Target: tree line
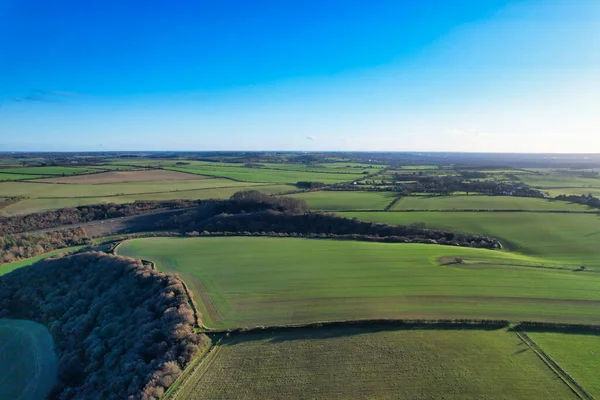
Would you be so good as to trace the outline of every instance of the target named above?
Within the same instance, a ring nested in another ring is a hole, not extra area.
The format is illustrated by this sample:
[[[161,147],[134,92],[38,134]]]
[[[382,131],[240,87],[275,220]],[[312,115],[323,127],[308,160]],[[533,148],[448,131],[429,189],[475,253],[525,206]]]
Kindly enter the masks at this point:
[[[84,228],[77,228],[41,234],[8,234],[0,237],[0,264],[9,263],[23,259],[37,256],[50,251],[73,246],[90,244],[91,242]]]
[[[0,278],[0,318],[9,318],[33,320],[48,327],[53,337],[58,358],[58,382],[49,397],[55,399],[159,399],[200,349],[210,346],[210,340],[206,335],[193,333],[194,316],[181,282],[177,278],[152,269],[137,260],[94,252],[59,258],[48,259],[14,271]]]
[[[501,248],[500,242],[496,239],[484,236],[450,232],[425,228],[424,224],[417,223],[406,226],[394,226],[358,220],[320,212],[309,212],[305,201],[286,197],[272,197],[256,191],[242,191],[236,193],[228,200],[218,200],[204,203],[194,209],[176,215],[168,216],[156,221],[153,229],[176,229],[183,233],[201,232],[205,234],[216,233],[237,233],[250,235],[254,233],[266,234],[265,233],[308,236],[314,237],[318,234],[322,237],[403,242],[433,243],[488,248]]]
[[[132,203],[120,204],[113,203],[82,206],[71,208],[66,208],[26,215],[20,215],[9,217],[0,217],[0,235],[5,235],[11,233],[19,233],[53,228],[63,226],[99,220],[137,215],[150,211],[178,209],[195,206],[203,202],[199,200],[174,200],[172,201],[136,201]]]

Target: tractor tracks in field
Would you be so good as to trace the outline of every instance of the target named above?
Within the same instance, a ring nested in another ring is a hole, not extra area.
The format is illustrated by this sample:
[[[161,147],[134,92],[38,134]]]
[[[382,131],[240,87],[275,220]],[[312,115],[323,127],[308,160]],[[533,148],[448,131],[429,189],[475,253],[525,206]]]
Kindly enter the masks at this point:
[[[584,400],[594,400],[594,397],[588,392],[568,373],[542,349],[537,344],[528,334],[519,327],[515,327],[514,331],[521,341],[527,345],[559,378],[563,381],[578,398]]]

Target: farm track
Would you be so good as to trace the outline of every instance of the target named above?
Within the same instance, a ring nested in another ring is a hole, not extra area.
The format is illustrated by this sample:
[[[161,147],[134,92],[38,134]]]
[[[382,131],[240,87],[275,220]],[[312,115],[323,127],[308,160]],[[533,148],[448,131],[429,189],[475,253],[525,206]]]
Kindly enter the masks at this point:
[[[547,365],[581,400],[594,400],[594,397],[589,393],[569,374],[541,348],[537,344],[529,335],[517,326],[515,330],[516,335]]]

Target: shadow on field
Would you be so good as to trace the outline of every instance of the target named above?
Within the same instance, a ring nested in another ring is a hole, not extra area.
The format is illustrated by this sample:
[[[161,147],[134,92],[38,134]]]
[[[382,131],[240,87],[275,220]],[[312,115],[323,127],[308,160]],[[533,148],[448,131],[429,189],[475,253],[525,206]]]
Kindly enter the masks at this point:
[[[349,323],[346,325],[339,323],[334,326],[330,325],[306,327],[280,327],[259,329],[250,331],[237,331],[226,333],[217,334],[217,336],[224,338],[222,345],[231,346],[245,342],[264,341],[268,343],[277,343],[302,340],[323,340],[347,337],[366,334],[397,331],[431,330],[444,331],[470,330],[489,331],[494,331],[506,328],[506,325],[494,324],[437,324],[433,323],[421,324],[372,324],[358,325],[355,323]]]

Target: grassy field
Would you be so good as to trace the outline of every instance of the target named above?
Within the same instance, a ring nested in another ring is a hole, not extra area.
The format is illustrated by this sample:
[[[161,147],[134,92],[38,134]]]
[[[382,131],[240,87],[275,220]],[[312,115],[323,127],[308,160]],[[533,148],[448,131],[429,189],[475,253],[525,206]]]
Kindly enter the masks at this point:
[[[96,170],[86,167],[73,167],[51,166],[45,167],[33,167],[11,168],[5,171],[6,172],[27,174],[34,175],[69,175],[80,174],[90,172],[95,172]]]
[[[600,370],[600,336],[592,334],[554,333],[529,332],[528,335],[570,375],[591,394],[596,398],[600,398],[600,380],[597,375]]]
[[[154,200],[161,201],[179,199],[208,199],[213,198],[224,199],[228,198],[236,192],[242,190],[258,190],[264,193],[271,194],[284,193],[289,191],[296,190],[296,186],[286,185],[267,185],[253,184],[242,186],[237,185],[237,182],[233,182],[236,186],[221,188],[210,188],[194,190],[178,191],[172,191],[144,194],[138,194],[102,197],[85,197],[34,198],[26,199],[8,206],[0,211],[1,215],[11,216],[12,215],[27,214],[61,208],[72,207],[95,204],[108,203],[129,203],[138,200]],[[212,182],[218,182],[221,180],[211,179]]]
[[[0,399],[13,399],[34,400],[46,398],[56,381],[57,373],[57,363],[52,336],[45,326],[30,321],[6,319],[0,319],[0,371]]]
[[[282,398],[289,399],[465,399],[571,399],[575,397],[563,383],[512,333],[502,330],[420,330],[416,329],[379,331],[362,328],[336,328],[319,330],[301,330],[284,333],[252,333],[224,339],[207,357],[185,382],[174,398],[185,399]]]
[[[30,265],[38,261],[55,255],[60,254],[76,251],[81,249],[86,246],[74,246],[72,247],[66,248],[52,251],[35,257],[30,258],[7,264],[0,264],[0,276],[4,275],[17,269],[23,267]]]
[[[465,195],[463,196],[412,196],[404,197],[392,208],[395,210],[452,210],[456,209],[461,210],[518,210],[551,211],[555,210],[562,211],[599,211],[582,205],[561,201],[555,201],[543,199],[505,196],[497,196]]]
[[[600,179],[594,178],[572,177],[555,174],[542,175],[524,174],[519,176],[520,180],[530,186],[547,189],[561,187],[591,187],[600,188]]]
[[[561,195],[586,195],[591,194],[595,197],[600,197],[600,188],[584,188],[573,187],[569,188],[551,189],[546,190],[550,196],[555,197]]]
[[[78,184],[80,185],[24,182],[4,182],[0,183],[0,192],[4,196],[22,196],[42,198],[63,197],[71,198],[76,197],[99,197],[103,196],[167,192],[226,187],[244,187],[258,185],[244,182],[238,182],[226,179],[201,179],[197,180],[162,181],[144,182],[137,182],[102,184]]]
[[[16,181],[26,179],[32,179],[44,177],[44,175],[28,175],[24,174],[2,173],[1,171],[0,169],[0,181]]]
[[[545,261],[521,255],[498,251],[436,245],[396,244],[307,239],[253,237],[232,237],[228,238],[150,238],[129,240],[119,246],[118,254],[155,261],[159,269],[178,274],[189,284],[202,311],[205,323],[213,327],[232,327],[297,323],[332,320],[383,318],[504,318],[514,320],[534,320],[593,323],[600,322],[600,274],[540,268],[519,265],[543,265]],[[437,260],[443,256],[463,258],[469,262],[458,266],[440,266]]]
[[[276,183],[295,183],[299,181],[307,181],[327,183],[349,182],[357,179],[361,179],[365,176],[359,172],[355,174],[335,173],[330,172],[326,173],[295,171],[286,171],[269,169],[253,168],[248,168],[240,166],[184,166],[180,167],[170,167],[167,169],[204,175],[222,177],[249,182]]]
[[[382,210],[398,197],[399,193],[389,192],[339,191],[323,191],[319,192],[310,192],[294,194],[289,196],[306,201],[310,208],[316,210],[332,211],[349,210]]]
[[[468,233],[488,235],[501,239],[505,245],[512,249],[529,255],[547,258],[569,264],[579,264],[600,267],[600,257],[598,257],[598,239],[600,239],[600,217],[596,214],[563,214],[518,212],[514,213],[506,212],[499,213],[489,212],[462,212],[458,213],[446,212],[379,212],[359,213],[340,213],[345,216],[390,224],[409,224],[415,222],[423,222],[429,228],[436,228]]]
[[[159,170],[134,170],[132,171],[112,171],[93,174],[46,178],[40,181],[48,183],[83,184],[104,184],[130,182],[174,181],[187,180],[193,180],[204,179],[204,176],[173,171]]]

